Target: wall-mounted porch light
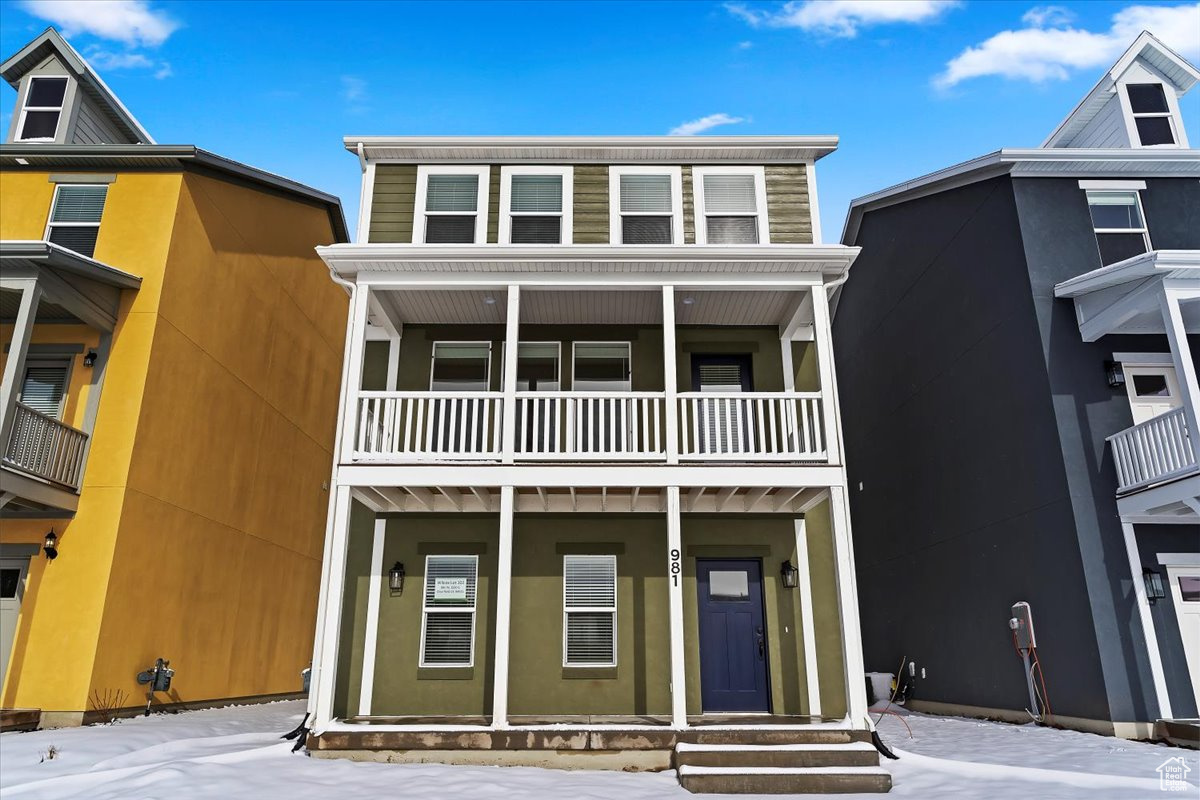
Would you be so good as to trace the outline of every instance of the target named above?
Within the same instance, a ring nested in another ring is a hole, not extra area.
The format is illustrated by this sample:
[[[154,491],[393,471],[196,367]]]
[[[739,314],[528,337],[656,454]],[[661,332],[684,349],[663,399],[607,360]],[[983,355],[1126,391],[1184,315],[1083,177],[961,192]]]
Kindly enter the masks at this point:
[[[85,355],[83,361],[84,366],[89,368],[93,367],[98,357],[97,351],[93,349],[89,349]]]
[[[1126,381],[1122,366],[1120,362],[1110,360],[1105,362],[1106,375],[1108,386],[1112,388],[1120,388],[1125,386]]]
[[[1143,570],[1143,579],[1147,598],[1150,604],[1154,604],[1158,600],[1165,598],[1166,594],[1161,574],[1157,571],[1149,568]]]
[[[395,562],[389,573],[389,588],[392,594],[402,594],[405,576],[405,571],[403,563],[399,562]]]
[[[785,560],[781,566],[780,572],[782,580],[783,586],[790,589],[797,588],[799,581],[799,569],[788,560]]]
[[[53,560],[58,556],[57,543],[57,536],[52,528],[47,534],[44,541],[43,548],[45,556],[48,560]]]

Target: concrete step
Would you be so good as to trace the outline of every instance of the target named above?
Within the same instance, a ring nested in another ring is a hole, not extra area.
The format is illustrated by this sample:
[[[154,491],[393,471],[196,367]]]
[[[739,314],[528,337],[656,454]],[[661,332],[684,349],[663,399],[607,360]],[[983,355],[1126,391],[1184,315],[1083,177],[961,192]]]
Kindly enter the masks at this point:
[[[842,744],[854,742],[871,742],[870,731],[832,728],[826,729],[802,727],[792,728],[771,728],[766,726],[755,728],[714,728],[696,727],[680,732],[678,741],[696,744],[751,744],[772,745],[795,744]]]
[[[848,766],[879,766],[879,754],[872,744],[864,742],[851,742],[838,744],[794,744],[772,745],[746,744],[700,744],[680,743],[676,748],[676,766],[727,767],[825,767]]]
[[[876,766],[800,767],[723,767],[683,766],[679,769],[680,784],[692,793],[747,794],[864,793],[886,793],[892,786],[891,775],[885,769]]]

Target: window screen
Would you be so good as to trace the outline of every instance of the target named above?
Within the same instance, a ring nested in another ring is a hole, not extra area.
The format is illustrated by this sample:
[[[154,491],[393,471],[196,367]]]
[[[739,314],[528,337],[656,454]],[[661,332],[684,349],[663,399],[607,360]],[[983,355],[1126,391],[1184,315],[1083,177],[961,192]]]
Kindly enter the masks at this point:
[[[67,361],[28,362],[19,398],[21,403],[53,418],[60,420],[65,393],[68,368]]]
[[[108,187],[104,185],[64,185],[58,185],[53,204],[47,238],[52,242],[91,258],[94,252]]]
[[[24,108],[24,117],[19,136],[19,140],[42,140],[55,138],[65,96],[68,78],[46,77],[33,77],[30,81]]]
[[[616,557],[612,555],[566,555],[564,559],[564,666],[616,666]]]
[[[475,623],[478,557],[474,555],[428,555],[426,561],[420,665],[435,667],[468,667],[473,665],[473,638]]]

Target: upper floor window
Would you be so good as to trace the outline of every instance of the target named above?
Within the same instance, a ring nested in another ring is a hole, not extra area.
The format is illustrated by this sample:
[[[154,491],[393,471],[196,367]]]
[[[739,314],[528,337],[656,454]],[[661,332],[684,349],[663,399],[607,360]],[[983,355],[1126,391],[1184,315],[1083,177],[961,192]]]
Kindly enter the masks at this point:
[[[1118,262],[1150,250],[1150,242],[1143,214],[1138,191],[1134,190],[1110,191],[1087,191],[1086,195],[1102,262],[1106,265]]]
[[[70,361],[59,359],[53,360],[29,360],[26,365],[19,398],[21,403],[41,413],[56,419],[61,419],[70,365]]]
[[[573,171],[571,167],[518,166],[501,168],[499,242],[515,244],[570,244],[572,240],[572,215]]]
[[[106,199],[108,185],[76,184],[59,184],[56,189],[46,233],[47,240],[85,256],[93,256],[97,239],[100,222]]]
[[[18,141],[53,141],[56,137],[64,103],[68,79],[64,77],[32,77],[29,82],[18,128]]]
[[[489,342],[434,342],[433,347],[430,386],[431,391],[468,392],[489,390],[491,346]]]
[[[770,241],[765,220],[766,205],[765,174],[762,167],[696,167],[693,171],[693,184],[695,188],[696,238],[697,244],[752,244]]]
[[[1172,116],[1165,93],[1163,84],[1158,83],[1128,84],[1126,90],[1139,140],[1142,146],[1173,145],[1178,142],[1174,132]]]
[[[413,230],[413,242],[435,244],[476,244],[486,242],[489,166],[419,166],[415,202],[416,211]]]
[[[677,166],[615,166],[610,169],[610,241],[615,244],[679,244],[683,242],[682,197],[681,169]]]
[[[629,342],[574,342],[573,347],[573,362],[572,389],[576,391],[596,391],[627,392],[631,390],[631,346]]]

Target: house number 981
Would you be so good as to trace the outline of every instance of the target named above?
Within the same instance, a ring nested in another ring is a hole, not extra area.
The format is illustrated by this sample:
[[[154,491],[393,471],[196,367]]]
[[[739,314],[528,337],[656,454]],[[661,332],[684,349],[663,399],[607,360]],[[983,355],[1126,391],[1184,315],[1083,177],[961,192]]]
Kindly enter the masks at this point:
[[[680,575],[681,571],[681,554],[679,549],[671,549],[669,553],[670,561],[670,568],[671,578],[674,586],[679,586]]]

